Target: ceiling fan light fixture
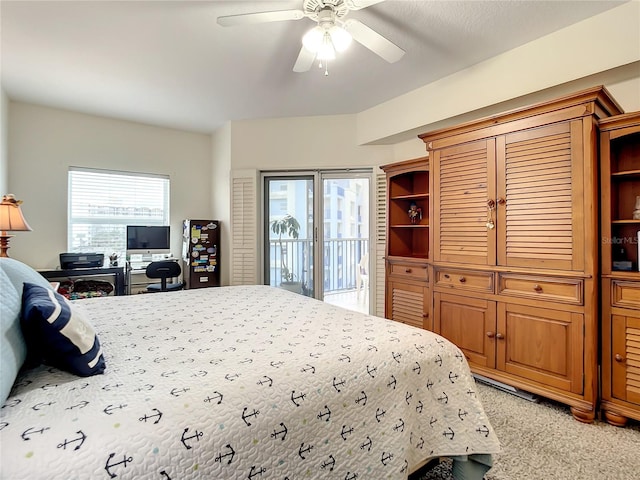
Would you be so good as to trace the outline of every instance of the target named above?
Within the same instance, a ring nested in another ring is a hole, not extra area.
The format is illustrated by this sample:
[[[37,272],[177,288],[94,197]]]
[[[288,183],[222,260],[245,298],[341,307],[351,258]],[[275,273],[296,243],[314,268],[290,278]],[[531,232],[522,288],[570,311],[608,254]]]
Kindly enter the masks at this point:
[[[329,32],[325,32],[321,43],[319,48],[317,52],[317,59],[322,61],[333,60],[336,58],[336,50],[330,36]]]
[[[332,55],[332,57],[326,57],[323,59],[335,59],[335,51],[342,52],[348,48],[352,40],[352,36],[343,28],[332,23],[330,26],[326,24],[316,26],[311,29],[303,36],[302,41],[305,48],[311,52],[320,55],[321,51],[325,55]]]
[[[316,59],[325,64],[336,57],[337,53],[345,51],[354,39],[360,44],[389,63],[395,63],[403,57],[405,51],[377,32],[358,20],[350,18],[344,19],[350,10],[361,10],[386,0],[296,0],[302,3],[302,10],[279,10],[222,16],[218,17],[218,24],[224,27],[289,20],[297,20],[305,18],[315,21],[316,25],[305,33],[302,38],[302,43],[295,63],[293,67],[293,72],[308,72]]]
[[[302,37],[302,42],[305,48],[311,52],[316,53],[318,52],[322,44],[324,36],[324,30],[320,26],[316,26],[311,29]]]
[[[334,47],[336,51],[341,52],[345,51],[351,43],[353,37],[343,28],[335,25],[329,29],[329,34]]]

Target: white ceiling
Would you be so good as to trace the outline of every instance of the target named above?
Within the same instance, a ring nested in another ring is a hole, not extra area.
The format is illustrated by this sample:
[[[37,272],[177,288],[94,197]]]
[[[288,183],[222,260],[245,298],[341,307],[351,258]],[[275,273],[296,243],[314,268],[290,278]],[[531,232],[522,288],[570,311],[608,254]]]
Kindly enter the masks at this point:
[[[301,9],[303,0],[203,1],[0,1],[1,30],[1,86],[11,99],[174,128],[210,132],[230,120],[356,113],[564,27],[622,4],[625,0],[465,0],[389,0],[348,14],[348,18],[358,19],[407,51],[398,63],[389,64],[356,42],[329,65],[329,76],[315,66],[306,74],[291,71],[300,49],[301,36],[315,23],[308,19],[222,28],[215,22],[218,16],[274,10]]]

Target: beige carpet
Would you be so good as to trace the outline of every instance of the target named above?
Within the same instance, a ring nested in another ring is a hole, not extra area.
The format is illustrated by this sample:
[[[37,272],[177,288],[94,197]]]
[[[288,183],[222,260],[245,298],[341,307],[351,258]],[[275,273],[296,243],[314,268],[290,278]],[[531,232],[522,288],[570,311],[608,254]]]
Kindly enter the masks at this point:
[[[541,398],[538,403],[533,403],[478,382],[479,395],[502,446],[502,452],[494,457],[494,466],[484,477],[488,480],[640,480],[640,423],[630,421],[625,428],[615,427],[599,420],[589,425],[574,420],[566,406]],[[421,480],[453,480],[450,463],[445,461],[429,471],[415,478]]]

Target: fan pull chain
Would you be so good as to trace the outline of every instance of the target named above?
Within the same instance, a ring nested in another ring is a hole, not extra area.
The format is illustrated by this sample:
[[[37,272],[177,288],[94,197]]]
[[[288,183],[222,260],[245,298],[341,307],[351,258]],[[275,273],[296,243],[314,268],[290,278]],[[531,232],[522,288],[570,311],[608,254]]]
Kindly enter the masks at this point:
[[[328,70],[328,60],[327,60],[324,65],[325,71],[324,75],[327,76],[329,75]],[[319,67],[320,69],[323,68],[322,61],[319,62]]]

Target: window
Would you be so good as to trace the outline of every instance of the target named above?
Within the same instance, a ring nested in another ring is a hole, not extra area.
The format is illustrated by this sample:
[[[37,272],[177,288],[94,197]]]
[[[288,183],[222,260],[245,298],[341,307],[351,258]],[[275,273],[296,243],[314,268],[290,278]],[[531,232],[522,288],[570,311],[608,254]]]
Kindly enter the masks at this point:
[[[115,252],[122,257],[126,250],[126,225],[169,225],[169,190],[170,184],[168,176],[71,167],[69,171],[68,212],[68,252],[92,252],[103,253],[107,256]]]

